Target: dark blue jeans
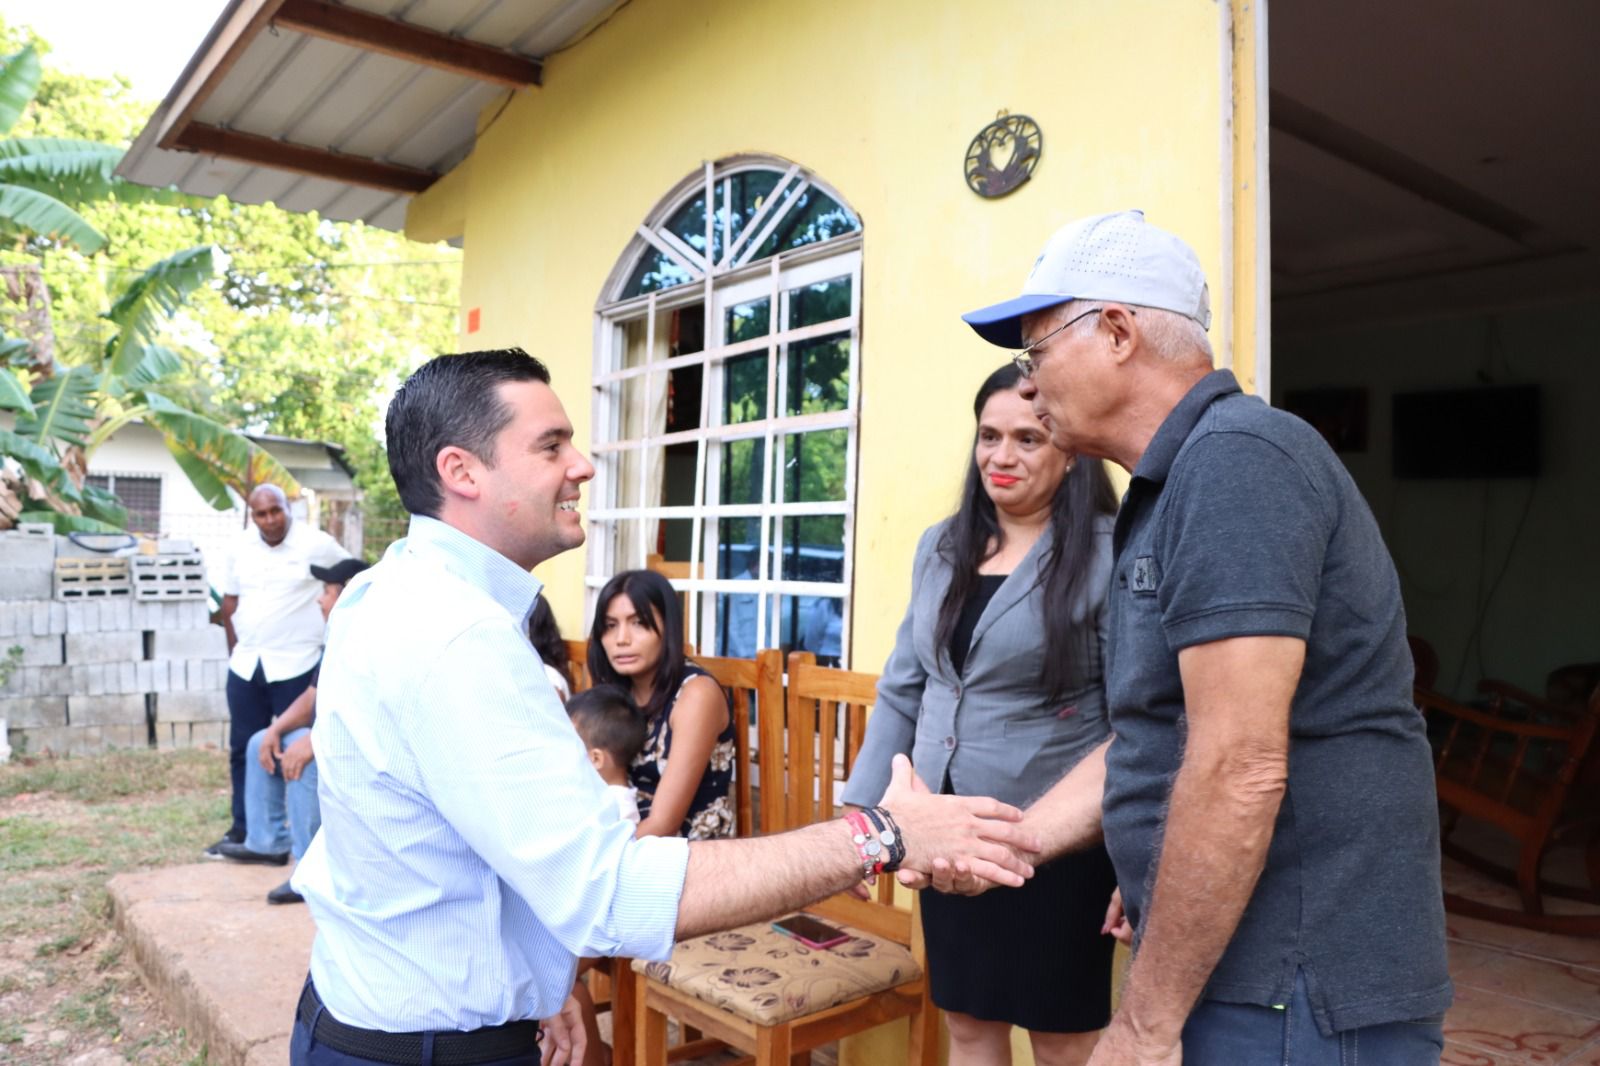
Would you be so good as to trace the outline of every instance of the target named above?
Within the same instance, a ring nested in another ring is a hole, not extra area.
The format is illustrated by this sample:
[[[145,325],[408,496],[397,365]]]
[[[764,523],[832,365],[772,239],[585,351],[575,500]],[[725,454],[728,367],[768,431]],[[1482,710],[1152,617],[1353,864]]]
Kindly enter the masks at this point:
[[[246,835],[245,778],[246,749],[252,736],[269,725],[273,718],[284,713],[308,685],[313,671],[308,670],[300,676],[268,683],[259,662],[253,676],[248,681],[229,670],[225,691],[230,714],[229,757],[232,791],[232,825],[229,836],[242,844]]]
[[[1309,1004],[1305,980],[1299,975],[1290,1003],[1282,1009],[1202,1000],[1190,1017],[1183,1033],[1183,1066],[1437,1066],[1443,1049],[1442,1017],[1372,1026],[1323,1036],[1317,1026]]]

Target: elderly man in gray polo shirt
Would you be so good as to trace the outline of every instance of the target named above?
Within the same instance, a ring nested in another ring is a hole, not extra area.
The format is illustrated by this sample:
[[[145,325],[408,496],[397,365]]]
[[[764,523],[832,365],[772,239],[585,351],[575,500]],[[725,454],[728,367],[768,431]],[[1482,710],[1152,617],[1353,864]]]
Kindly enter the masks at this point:
[[[1078,220],[1053,235],[1016,299],[963,316],[984,339],[1017,352],[1028,395],[1059,449],[1114,461],[1132,474],[1115,533],[1107,647],[1107,700],[1114,739],[1083,761],[1028,813],[1050,856],[1105,836],[1136,938],[1136,954],[1119,1008],[1090,1063],[1231,1066],[1437,1063],[1442,1047],[1441,1020],[1452,998],[1445,953],[1437,818],[1429,744],[1411,697],[1412,667],[1397,576],[1370,510],[1342,465],[1311,426],[1242,392],[1230,371],[1212,369],[1207,286],[1193,250],[1134,211]],[[935,885],[971,891],[982,886],[957,871]]]

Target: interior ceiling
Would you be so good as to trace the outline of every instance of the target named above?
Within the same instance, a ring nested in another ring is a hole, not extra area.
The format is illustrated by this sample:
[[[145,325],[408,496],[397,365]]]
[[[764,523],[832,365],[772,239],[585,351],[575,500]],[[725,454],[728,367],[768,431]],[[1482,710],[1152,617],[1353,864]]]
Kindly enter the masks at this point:
[[[1269,8],[1271,232],[1274,330],[1317,329],[1600,296],[1600,99],[1587,65],[1600,50],[1600,7],[1592,0],[1547,0],[1515,7],[1481,0],[1344,0],[1337,4],[1282,0]]]

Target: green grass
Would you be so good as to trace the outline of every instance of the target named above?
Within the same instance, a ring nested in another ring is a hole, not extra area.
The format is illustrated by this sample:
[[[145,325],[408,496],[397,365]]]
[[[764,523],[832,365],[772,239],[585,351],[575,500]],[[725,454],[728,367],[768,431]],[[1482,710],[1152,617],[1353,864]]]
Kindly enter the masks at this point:
[[[147,797],[154,793],[228,786],[227,764],[214,753],[192,751],[170,753],[124,750],[91,757],[42,758],[0,768],[0,799],[27,793],[44,793],[89,803],[100,803],[123,797]]]
[[[125,959],[122,943],[112,926],[107,879],[121,872],[192,862],[229,820],[226,758],[217,753],[121,751],[90,757],[26,759],[0,769],[0,938],[23,944],[31,962],[1,979],[0,1061],[62,1063],[89,1047],[112,1043],[133,1062],[163,1066],[204,1066],[204,1055],[187,1046],[183,1032],[154,1014]],[[68,1029],[67,1044],[19,1046],[29,1028]]]

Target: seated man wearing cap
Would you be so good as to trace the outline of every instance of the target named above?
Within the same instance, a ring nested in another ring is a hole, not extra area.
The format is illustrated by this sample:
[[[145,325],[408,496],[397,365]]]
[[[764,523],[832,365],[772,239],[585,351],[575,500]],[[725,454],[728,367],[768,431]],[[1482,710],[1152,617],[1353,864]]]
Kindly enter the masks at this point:
[[[1343,465],[1312,426],[1241,391],[1231,371],[1212,369],[1206,282],[1195,252],[1133,211],[1073,221],[1050,238],[1018,298],[964,316],[985,341],[1016,350],[1025,395],[1063,452],[1112,460],[1132,475],[1116,527],[1106,642],[1106,689],[1112,740],[1086,758],[1028,812],[1027,822],[1045,841],[1044,859],[1104,837],[1122,888],[1107,925],[1125,908],[1137,950],[1114,1017],[1090,1064],[1338,1066],[1357,1061],[1405,1066],[1439,1062],[1442,1018],[1453,997],[1446,962],[1436,801],[1430,748],[1410,691],[1413,671],[1397,574],[1370,510]],[[934,870],[936,888],[978,890],[977,879]]]
[[[285,866],[291,855],[298,862],[321,823],[311,730],[314,715],[320,659],[307,687],[286,712],[251,737],[247,747],[245,797],[247,836],[243,843],[222,842],[218,846],[219,853],[232,861]],[[318,604],[325,620],[350,580],[370,565],[350,557],[327,567],[310,565],[310,574],[324,585]],[[304,902],[287,881],[267,893],[267,902],[277,904]]]

